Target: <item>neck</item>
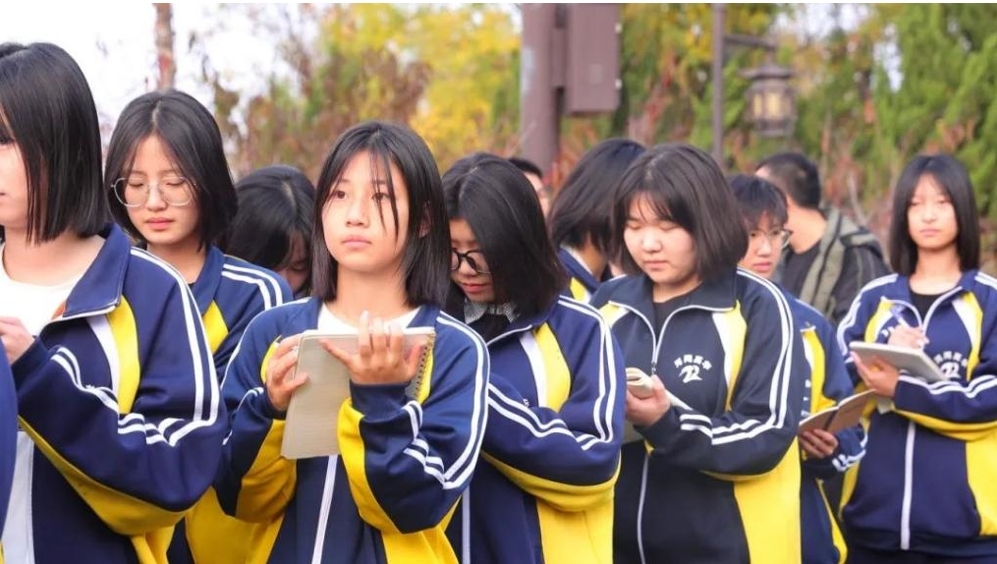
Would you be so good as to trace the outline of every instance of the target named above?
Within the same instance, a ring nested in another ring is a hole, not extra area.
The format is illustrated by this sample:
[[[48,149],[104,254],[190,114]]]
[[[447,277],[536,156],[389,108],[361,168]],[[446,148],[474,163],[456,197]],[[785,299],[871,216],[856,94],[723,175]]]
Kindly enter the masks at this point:
[[[81,275],[94,260],[103,242],[99,236],[83,237],[71,232],[67,231],[52,240],[40,243],[33,243],[28,240],[26,232],[13,232],[8,229],[5,233],[5,237],[2,260],[4,269],[12,280],[36,285],[58,285]]]
[[[583,263],[586,267],[593,275],[597,280],[601,280],[604,271],[607,265],[607,261],[602,253],[590,242],[586,242],[581,248],[573,248],[572,250],[581,258]]]
[[[789,243],[792,250],[796,253],[801,253],[810,249],[820,241],[827,227],[827,222],[822,213],[818,210],[802,208],[796,208],[791,215],[794,219],[793,226],[788,228],[793,231]]]
[[[361,314],[365,311],[369,312],[371,318],[392,319],[403,315],[411,310],[405,290],[403,276],[372,276],[339,270],[337,281],[336,299],[325,304],[336,316],[354,325],[358,325]]]
[[[178,270],[188,284],[195,283],[206,261],[208,247],[197,248],[198,241],[194,240],[190,242],[183,242],[172,245],[148,245],[147,250],[154,255],[165,261]]]
[[[910,277],[911,289],[918,293],[927,294],[935,294],[945,292],[954,286],[962,275],[960,260],[957,251],[952,247],[936,251],[926,251],[920,248],[914,271]]]
[[[663,284],[655,283],[652,292],[652,301],[656,303],[661,303],[686,294],[692,291],[701,284],[701,280],[695,276],[679,284]]]

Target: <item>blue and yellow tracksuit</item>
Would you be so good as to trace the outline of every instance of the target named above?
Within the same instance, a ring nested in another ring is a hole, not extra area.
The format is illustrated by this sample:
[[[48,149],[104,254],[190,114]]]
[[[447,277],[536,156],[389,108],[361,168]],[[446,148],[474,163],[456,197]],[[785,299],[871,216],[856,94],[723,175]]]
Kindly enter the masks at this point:
[[[997,280],[974,269],[964,273],[954,288],[938,297],[923,319],[912,304],[908,278],[894,274],[874,280],[863,288],[838,329],[839,346],[846,351],[850,341],[886,342],[898,321],[890,309],[896,307],[908,325],[922,327],[929,341],[923,349],[950,379],[930,384],[914,375],[901,374],[888,412],[873,411],[869,419],[867,453],[859,465],[845,477],[842,516],[847,543],[873,550],[910,551],[947,557],[989,557],[997,561],[997,426]],[[850,357],[846,361],[854,381],[860,381]]]
[[[832,455],[824,459],[808,457],[801,449],[802,463],[801,488],[801,527],[803,564],[841,564],[848,554],[844,541],[820,482],[844,472],[859,461],[865,454],[865,435],[860,425],[837,432],[838,447]],[[811,377],[806,385],[803,417],[827,409],[853,394],[854,389],[837,344],[835,333],[829,322],[816,309],[786,293],[786,298],[795,317],[803,339],[804,349]]]
[[[623,445],[622,466],[616,489],[614,542],[615,562],[644,562],[797,564],[800,560],[800,465],[796,436],[808,373],[801,340],[785,297],[775,285],[741,269],[732,270],[716,281],[701,283],[665,321],[660,333],[653,328],[652,282],[645,275],[617,278],[603,285],[592,300],[610,324],[623,351],[626,367],[637,367],[661,379],[673,402],[659,422],[638,430],[645,440]]]
[[[210,246],[202,270],[191,288],[204,324],[218,377],[221,378],[245,328],[256,315],[291,299],[292,292],[284,279],[271,271],[222,253],[217,247]],[[224,514],[212,488],[177,528],[170,551],[171,564],[194,561],[199,564],[242,564],[249,553],[253,524],[240,521]]]
[[[106,239],[98,255],[71,292],[60,315],[46,325],[32,346],[11,367],[17,392],[19,421],[34,443],[31,459],[17,462],[30,464],[30,483],[14,486],[30,488],[31,544],[35,564],[78,562],[164,564],[174,525],[205,492],[216,474],[227,419],[205,334],[192,293],[175,270],[143,250],[135,248],[117,225],[101,233]]]
[[[11,374],[6,355],[0,355],[0,531],[3,531],[10,496],[15,462],[17,435],[17,408],[16,397]],[[0,562],[3,562],[2,551],[0,549]]]
[[[611,274],[608,264],[601,280],[597,279],[581,261],[570,251],[562,247],[558,252],[558,257],[569,278],[568,286],[562,294],[579,301],[587,303],[598,289],[601,283],[611,279]]]
[[[622,356],[607,326],[594,309],[562,295],[546,311],[514,320],[503,333],[488,342],[492,371],[488,393],[489,411],[481,462],[447,533],[465,564],[542,563],[612,563],[613,489],[619,467],[623,422],[625,385]]]
[[[458,500],[469,483],[478,459],[487,415],[486,394],[489,370],[488,353],[479,335],[432,305],[422,305],[409,327],[435,327],[436,339],[428,360],[428,371],[413,399],[406,395],[406,385],[351,386],[351,399],[337,408],[340,456],[289,460],[280,455],[285,423],[269,402],[263,383],[269,357],[278,340],[317,326],[322,300],[312,298],[283,305],[260,314],[247,328],[227,370],[223,390],[227,404],[232,406],[231,431],[224,448],[224,465],[215,486],[220,500],[227,513],[258,524],[249,562],[351,564],[408,562],[453,563],[458,561],[444,533]]]

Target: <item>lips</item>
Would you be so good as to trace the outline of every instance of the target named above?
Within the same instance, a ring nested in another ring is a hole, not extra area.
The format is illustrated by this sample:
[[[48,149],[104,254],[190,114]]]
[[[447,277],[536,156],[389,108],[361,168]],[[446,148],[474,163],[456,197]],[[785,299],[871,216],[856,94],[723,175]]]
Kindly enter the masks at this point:
[[[169,219],[165,218],[152,218],[145,222],[148,226],[155,230],[162,230],[168,228],[173,221]]]
[[[459,285],[466,294],[478,294],[482,292],[486,288],[487,284],[480,283],[476,284],[470,283],[460,283]]]
[[[350,236],[342,239],[342,244],[348,248],[357,248],[364,247],[370,244],[370,241],[365,238],[358,236]]]

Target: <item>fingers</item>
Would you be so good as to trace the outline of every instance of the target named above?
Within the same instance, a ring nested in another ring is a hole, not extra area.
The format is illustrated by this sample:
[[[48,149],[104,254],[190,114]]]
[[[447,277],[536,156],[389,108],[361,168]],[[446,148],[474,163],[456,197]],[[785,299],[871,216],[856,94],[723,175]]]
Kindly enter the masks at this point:
[[[366,310],[360,315],[358,337],[358,355],[363,359],[369,358],[373,354],[373,349],[371,339],[370,314]]]
[[[807,431],[799,435],[801,445],[809,455],[819,458],[825,458],[832,455],[836,449],[838,443],[834,435],[823,430]]]

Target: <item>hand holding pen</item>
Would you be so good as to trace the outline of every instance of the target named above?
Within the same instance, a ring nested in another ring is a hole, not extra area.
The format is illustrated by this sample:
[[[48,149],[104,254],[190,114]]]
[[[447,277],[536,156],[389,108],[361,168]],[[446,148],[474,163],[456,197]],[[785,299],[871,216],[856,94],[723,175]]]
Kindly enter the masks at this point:
[[[889,337],[888,344],[920,349],[929,342],[922,327],[912,327],[904,320],[900,305],[894,304],[890,309],[891,314],[898,324],[894,328]]]

